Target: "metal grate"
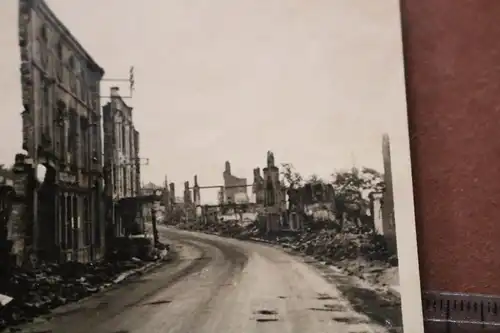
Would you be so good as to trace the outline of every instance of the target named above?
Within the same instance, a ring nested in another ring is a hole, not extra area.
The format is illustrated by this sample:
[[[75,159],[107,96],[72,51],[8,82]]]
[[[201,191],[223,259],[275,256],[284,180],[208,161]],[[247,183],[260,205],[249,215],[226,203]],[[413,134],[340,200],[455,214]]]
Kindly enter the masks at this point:
[[[449,332],[456,331],[451,328],[469,329],[473,330],[480,329],[486,329],[500,332],[500,296],[492,296],[476,294],[455,293],[441,292],[423,292],[423,308],[424,320],[430,331]]]

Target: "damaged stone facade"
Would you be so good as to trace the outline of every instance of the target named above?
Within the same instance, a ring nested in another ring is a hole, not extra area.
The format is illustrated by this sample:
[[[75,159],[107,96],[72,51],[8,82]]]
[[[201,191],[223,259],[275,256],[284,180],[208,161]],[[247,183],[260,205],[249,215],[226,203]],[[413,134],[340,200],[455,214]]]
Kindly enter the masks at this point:
[[[193,203],[195,207],[197,207],[201,205],[201,191],[200,187],[198,183],[198,178],[196,174],[194,177],[194,182],[192,191],[193,197]]]
[[[260,168],[254,168],[253,171],[254,178],[252,188],[252,192],[255,198],[255,201],[257,205],[264,205],[265,199],[264,182],[264,178],[262,177]]]
[[[46,178],[42,185],[34,191],[33,202],[27,202],[27,210],[35,212],[27,229],[33,229],[33,236],[27,248],[42,259],[59,259],[63,261],[86,261],[101,258],[104,244],[100,191],[102,187],[100,106],[99,89],[104,72],[50,9],[44,1],[19,0],[19,41],[21,64],[23,141],[22,147],[33,162],[34,171],[40,163],[46,167]]]
[[[169,197],[170,205],[173,207],[176,203],[176,194],[175,183],[171,182],[173,183],[169,183]]]
[[[110,92],[111,100],[103,108],[104,148],[104,162],[106,173],[106,195],[108,199],[108,223],[114,223],[114,228],[115,236],[123,236],[125,232],[123,217],[120,209],[117,209],[121,200],[135,198],[141,194],[140,178],[139,137],[139,133],[134,126],[133,117],[133,108],[127,105],[122,97],[117,87],[111,87]]]
[[[260,168],[253,168],[253,176],[252,192],[254,196],[257,207],[256,208],[259,213],[260,226],[268,232],[273,232],[281,230],[283,226],[283,222],[287,219],[286,216],[287,209],[286,204],[286,188],[280,183],[280,173],[279,169],[275,164],[274,155],[270,150],[267,154],[267,161],[266,166],[262,170],[262,176],[260,172]]]
[[[289,188],[287,191],[288,200],[289,226],[291,230],[299,230],[303,228],[304,215],[308,210],[317,209],[321,209],[331,214],[334,214],[336,210],[335,203],[335,192],[331,184],[325,184],[321,182],[309,183],[297,188]]]
[[[231,166],[229,161],[225,161],[225,169],[223,173],[224,187],[224,203],[235,203],[239,200],[246,202],[250,201],[248,198],[247,187],[247,178],[239,178],[231,174]]]
[[[286,201],[281,185],[279,177],[279,168],[275,165],[274,154],[270,150],[267,154],[267,166],[263,168],[264,188],[264,203],[266,215],[266,230],[269,232],[275,232],[281,230],[281,224]]]

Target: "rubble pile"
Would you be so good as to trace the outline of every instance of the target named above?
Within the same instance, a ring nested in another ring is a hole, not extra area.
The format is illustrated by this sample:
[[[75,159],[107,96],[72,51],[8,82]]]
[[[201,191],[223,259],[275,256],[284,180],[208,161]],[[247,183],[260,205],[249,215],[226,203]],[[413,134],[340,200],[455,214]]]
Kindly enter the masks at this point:
[[[385,240],[382,236],[367,232],[356,233],[354,232],[339,232],[331,230],[322,230],[318,232],[306,232],[295,237],[290,237],[278,238],[276,242],[283,246],[325,262],[336,266],[343,269],[350,275],[354,275],[376,284],[384,285],[388,284],[386,276],[386,272],[396,269],[398,264],[397,255],[390,252],[387,247]]]
[[[356,259],[361,257],[371,261],[389,261],[391,256],[387,248],[383,237],[369,233],[356,233],[336,232],[332,230],[322,230],[318,232],[306,232],[293,239],[278,239],[279,244],[285,244],[293,249],[301,252],[307,255],[323,258],[326,260],[339,261]]]
[[[56,307],[79,300],[104,289],[124,279],[123,275],[134,270],[138,270],[153,260],[165,260],[168,245],[163,245],[149,253],[153,256],[143,260],[133,257],[126,260],[108,260],[100,262],[86,264],[74,262],[70,262],[62,264],[46,264],[34,270],[26,270],[18,268],[0,277],[0,295],[7,295],[13,299],[4,306],[0,306],[0,329],[29,321],[38,316],[46,314]]]
[[[180,223],[176,225],[177,228],[185,230],[202,232],[207,233],[214,234],[225,237],[240,238],[244,238],[244,232],[246,229],[240,225],[238,221],[226,221],[222,222],[204,224],[196,222],[186,222]]]
[[[208,224],[202,224],[195,221],[177,224],[178,228],[186,230],[204,232],[229,237],[243,239],[256,239],[265,240],[272,243],[335,265],[345,270],[350,274],[378,282],[378,277],[383,275],[385,271],[398,265],[397,255],[390,252],[383,237],[374,233],[365,227],[358,227],[353,224],[348,224],[341,230],[335,227],[329,228],[313,228],[300,232],[282,232],[272,235],[266,235],[256,223],[244,226],[236,221],[227,221]]]

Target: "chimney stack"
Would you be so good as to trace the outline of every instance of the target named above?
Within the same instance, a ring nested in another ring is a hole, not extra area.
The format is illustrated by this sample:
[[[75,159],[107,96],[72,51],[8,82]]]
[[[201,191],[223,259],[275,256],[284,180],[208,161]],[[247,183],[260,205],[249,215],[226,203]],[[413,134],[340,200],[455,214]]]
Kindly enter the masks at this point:
[[[119,87],[118,87],[115,86],[110,88],[110,96],[113,97],[119,97]]]

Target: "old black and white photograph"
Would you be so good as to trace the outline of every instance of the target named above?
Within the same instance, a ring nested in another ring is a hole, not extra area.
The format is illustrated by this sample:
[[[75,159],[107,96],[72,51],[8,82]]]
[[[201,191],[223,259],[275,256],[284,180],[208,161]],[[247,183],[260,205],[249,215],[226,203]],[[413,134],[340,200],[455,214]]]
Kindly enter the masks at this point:
[[[7,0],[0,3],[0,78],[2,117],[0,129],[0,332],[107,333],[333,332],[346,333],[419,331],[422,321],[406,101],[400,9],[398,0],[186,0]]]

